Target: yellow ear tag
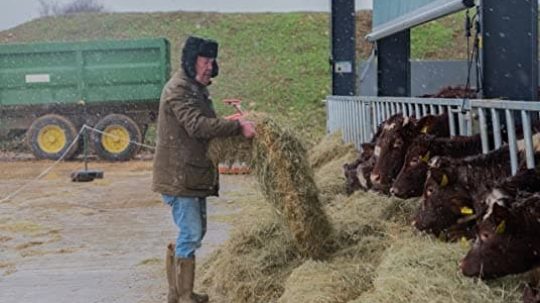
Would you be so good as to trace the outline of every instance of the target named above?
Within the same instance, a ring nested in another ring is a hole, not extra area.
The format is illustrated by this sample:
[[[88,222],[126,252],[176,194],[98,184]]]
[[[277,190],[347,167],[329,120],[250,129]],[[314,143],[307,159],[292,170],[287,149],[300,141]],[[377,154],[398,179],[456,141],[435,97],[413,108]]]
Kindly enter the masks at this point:
[[[427,134],[429,130],[429,127],[428,126],[424,126],[421,130],[420,132],[424,134]]]
[[[426,155],[423,156],[419,159],[423,162],[424,162],[428,163],[429,161],[430,152],[428,151]]]
[[[499,234],[504,234],[506,228],[506,224],[504,219],[496,228],[496,233]]]
[[[461,207],[460,210],[461,214],[464,215],[472,215],[474,214],[474,210],[468,207]]]
[[[448,182],[448,178],[446,174],[443,174],[440,184],[441,187],[443,187],[447,186],[449,181]]]

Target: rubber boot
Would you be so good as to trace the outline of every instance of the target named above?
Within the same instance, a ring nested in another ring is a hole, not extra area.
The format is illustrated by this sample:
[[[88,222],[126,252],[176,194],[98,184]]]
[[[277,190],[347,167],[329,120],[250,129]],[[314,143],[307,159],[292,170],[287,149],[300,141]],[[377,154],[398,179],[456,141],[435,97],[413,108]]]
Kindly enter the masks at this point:
[[[194,283],[195,275],[195,258],[176,258],[176,269],[177,279],[176,283],[178,292],[178,303],[204,303],[208,302],[209,298],[206,294],[197,294],[193,292]]]
[[[171,242],[167,245],[165,264],[166,262],[166,271],[168,284],[168,288],[167,303],[178,303],[178,296],[176,286],[176,276],[175,255],[174,246]]]

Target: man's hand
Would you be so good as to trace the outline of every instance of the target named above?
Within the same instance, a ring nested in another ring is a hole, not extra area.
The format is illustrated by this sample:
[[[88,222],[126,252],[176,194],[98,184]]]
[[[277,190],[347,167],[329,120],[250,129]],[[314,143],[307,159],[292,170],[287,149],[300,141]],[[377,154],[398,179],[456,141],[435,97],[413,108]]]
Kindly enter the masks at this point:
[[[254,122],[240,119],[237,121],[239,121],[241,128],[241,132],[244,137],[250,139],[248,138],[253,138],[256,134],[255,128],[255,124]]]

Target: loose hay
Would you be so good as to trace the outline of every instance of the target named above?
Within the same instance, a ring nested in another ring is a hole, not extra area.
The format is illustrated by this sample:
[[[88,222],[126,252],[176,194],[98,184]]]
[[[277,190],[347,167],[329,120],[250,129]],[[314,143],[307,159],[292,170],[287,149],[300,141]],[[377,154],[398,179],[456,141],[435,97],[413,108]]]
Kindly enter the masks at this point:
[[[251,150],[252,152],[251,140],[246,139],[241,136],[233,136],[235,137],[218,138],[212,139],[210,142],[209,149],[208,153],[209,157],[215,165],[222,163],[231,164],[235,162],[246,163],[250,163],[251,159]]]
[[[286,279],[295,267],[299,266],[302,262],[295,246],[294,241],[279,219],[269,205],[255,200],[238,220],[244,220],[237,225],[237,229],[233,232],[230,239],[217,251],[208,258],[201,268],[202,283],[212,297],[214,302],[242,302],[249,303],[274,302],[280,297],[284,290],[284,284]]]
[[[323,303],[344,303],[355,298],[368,288],[371,281],[367,272],[373,272],[372,268],[349,258],[339,258],[328,262],[320,262],[311,260],[306,262],[294,270],[287,280],[285,292],[278,301],[279,303],[298,302]]]
[[[280,127],[268,117],[262,117],[257,124],[257,135],[253,141],[253,163],[255,174],[264,196],[284,219],[296,243],[297,248],[303,256],[319,259],[323,258],[328,253],[325,246],[328,236],[331,232],[331,227],[323,211],[319,200],[317,187],[314,181],[313,171],[307,160],[305,148],[301,143],[291,132]]]
[[[317,168],[315,174],[308,163],[304,147],[292,134],[280,128],[271,119],[256,117],[258,135],[253,143],[252,162],[262,192],[269,204],[255,202],[246,216],[251,218],[250,222],[237,223],[240,227],[226,244],[209,258],[202,268],[202,281],[215,302],[235,302],[239,303],[280,302],[310,303],[317,302],[370,302],[379,303],[419,302],[519,302],[521,297],[520,281],[526,280],[521,275],[485,283],[464,277],[459,272],[457,263],[467,249],[460,244],[443,243],[426,236],[415,234],[410,226],[411,218],[420,201],[416,199],[402,200],[359,191],[349,197],[343,196],[337,180],[341,174],[341,167],[346,158],[355,156],[350,149],[337,157],[329,151],[338,149],[327,144],[315,147],[310,154],[310,160]],[[326,256],[325,261],[305,260],[304,256]],[[325,203],[322,208],[318,192]]]
[[[486,302],[520,302],[521,295],[518,290],[520,277],[510,277],[486,283],[465,277],[458,272],[458,261],[466,252],[467,248],[459,243],[445,243],[426,236],[418,236],[409,231],[403,231],[396,235],[395,242],[385,253],[382,261],[377,271],[374,282],[374,289],[364,294],[354,301],[354,303],[369,302],[377,303],[416,302],[420,303],[425,302]]]
[[[342,132],[338,131],[325,137],[316,145],[310,149],[308,153],[309,161],[312,167],[316,170],[326,164],[338,158],[340,158],[354,151],[356,157],[358,156],[356,149],[353,144],[344,144],[342,137]]]
[[[324,164],[315,170],[315,181],[319,190],[319,196],[322,203],[326,204],[332,200],[337,194],[346,194],[346,180],[343,171],[343,164],[351,162],[355,160],[357,156],[357,152],[352,148],[347,153]]]

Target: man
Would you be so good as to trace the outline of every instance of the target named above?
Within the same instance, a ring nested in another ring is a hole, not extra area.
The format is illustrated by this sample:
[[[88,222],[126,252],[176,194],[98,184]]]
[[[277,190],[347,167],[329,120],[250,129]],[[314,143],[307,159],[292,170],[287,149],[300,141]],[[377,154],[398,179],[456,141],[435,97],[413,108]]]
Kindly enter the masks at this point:
[[[219,45],[214,41],[191,36],[186,41],[182,52],[181,67],[172,77],[164,88],[161,97],[157,127],[158,135],[153,174],[153,190],[162,194],[164,202],[171,206],[173,219],[180,231],[174,248],[172,244],[167,247],[166,268],[169,286],[168,303],[195,303],[208,302],[208,296],[204,294],[193,293],[195,266],[195,252],[200,246],[206,231],[206,196],[217,196],[219,187],[217,169],[207,155],[209,140],[213,138],[241,135],[249,139],[255,135],[254,123],[241,119],[234,121],[217,118],[207,88],[211,79],[219,74],[216,59]]]

